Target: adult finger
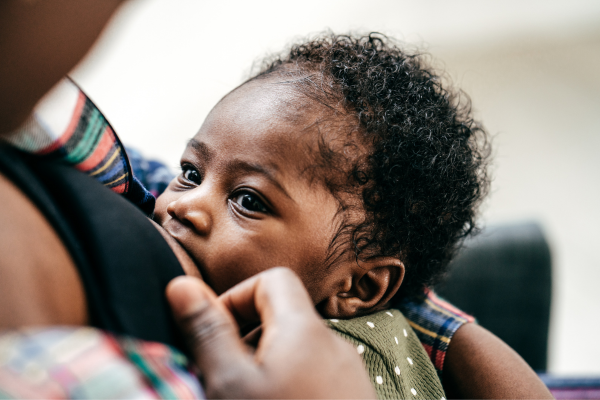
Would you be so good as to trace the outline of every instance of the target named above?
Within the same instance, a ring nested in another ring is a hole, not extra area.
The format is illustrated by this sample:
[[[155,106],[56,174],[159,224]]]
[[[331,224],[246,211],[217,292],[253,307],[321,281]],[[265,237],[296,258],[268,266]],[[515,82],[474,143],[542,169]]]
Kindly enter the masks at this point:
[[[219,299],[225,307],[232,315],[240,326],[261,322],[264,326],[273,323],[281,323],[290,315],[297,317],[317,317],[313,304],[298,276],[287,268],[279,267],[269,269],[242,282],[222,294]]]
[[[264,373],[271,368],[276,368],[286,359],[290,366],[302,364],[304,360],[302,355],[289,359],[290,348],[302,347],[306,349],[318,347],[322,342],[318,337],[324,333],[328,334],[320,318],[315,311],[314,306],[299,277],[293,272],[286,268],[271,268],[241,283],[220,296],[223,305],[230,310],[240,324],[255,322],[257,318],[261,324],[261,333],[260,338],[255,344],[256,350],[253,357]]]
[[[211,289],[202,280],[188,276],[181,276],[171,281],[167,287],[166,294],[176,320],[182,331],[196,363],[204,378],[207,388],[207,394],[211,394],[208,389],[217,390],[231,381],[238,375],[247,375],[252,372],[253,366],[248,350],[243,344],[239,335],[237,326],[231,316]]]
[[[361,361],[354,349],[327,329],[317,315],[311,301],[298,278],[290,270],[274,269],[260,274],[256,277],[232,289],[220,299],[203,283],[192,277],[178,278],[169,285],[167,293],[175,314],[183,329],[191,339],[194,354],[205,377],[205,389],[208,397],[251,398],[372,398],[374,393]],[[259,340],[257,351],[252,354],[240,340],[230,309],[235,311],[243,319],[259,316],[262,321],[263,333]]]
[[[263,397],[332,398],[372,398],[374,394],[372,387],[362,365],[362,361],[353,347],[327,329],[315,311],[311,300],[298,277],[291,270],[284,268],[274,268],[266,271],[224,293],[220,299],[229,310],[235,309],[238,319],[245,321],[258,316],[261,322],[261,334],[253,357],[261,374],[271,386],[270,391],[262,389],[258,393]]]

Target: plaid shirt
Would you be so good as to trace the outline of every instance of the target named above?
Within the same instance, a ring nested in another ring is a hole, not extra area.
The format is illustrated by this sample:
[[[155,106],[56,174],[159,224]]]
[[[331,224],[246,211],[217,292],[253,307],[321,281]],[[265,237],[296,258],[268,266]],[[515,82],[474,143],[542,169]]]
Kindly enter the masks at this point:
[[[465,323],[476,321],[473,317],[463,312],[437,296],[433,291],[428,291],[425,300],[417,302],[410,299],[406,299],[400,302],[397,307],[404,315],[422,343],[441,380],[446,353],[451,339],[456,331]]]
[[[195,376],[188,372],[186,358],[176,350],[162,344],[117,337],[89,327],[56,327],[47,329],[32,329],[0,333],[0,398],[51,398],[55,399],[78,398],[112,399],[119,398],[153,399],[158,398],[187,399],[204,398],[202,390]]]
[[[147,214],[152,214],[154,208],[155,198],[134,176],[133,171],[124,147],[112,127],[98,108],[72,80],[65,79],[37,105],[32,115],[21,128],[3,139],[15,147],[27,152],[54,159],[58,159],[91,176],[115,192],[128,198]]]

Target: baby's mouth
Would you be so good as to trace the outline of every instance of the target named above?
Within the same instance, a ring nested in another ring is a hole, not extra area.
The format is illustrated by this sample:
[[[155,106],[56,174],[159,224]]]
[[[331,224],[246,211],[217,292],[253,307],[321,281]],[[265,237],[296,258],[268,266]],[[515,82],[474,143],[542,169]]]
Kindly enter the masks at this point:
[[[150,220],[163,237],[179,261],[186,275],[195,276],[202,279],[201,271],[202,265],[196,261],[194,257],[190,254],[182,241],[181,241],[166,228],[157,224],[154,220]]]

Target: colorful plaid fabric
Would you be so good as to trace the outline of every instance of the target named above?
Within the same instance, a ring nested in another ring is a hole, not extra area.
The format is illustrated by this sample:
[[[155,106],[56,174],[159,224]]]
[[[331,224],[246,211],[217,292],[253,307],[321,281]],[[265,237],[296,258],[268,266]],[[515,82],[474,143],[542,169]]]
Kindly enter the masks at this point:
[[[0,398],[5,399],[39,398],[54,399],[76,398],[89,399],[141,398],[146,399],[164,398],[183,399],[205,398],[196,377],[188,372],[186,358],[174,349],[162,344],[116,337],[93,328],[57,327],[46,329],[7,331],[0,333]]]
[[[155,198],[134,176],[126,151],[112,127],[98,108],[72,80],[65,78],[48,94],[36,106],[32,115],[21,128],[3,139],[23,151],[62,161],[93,177],[116,193],[123,195],[135,204],[149,216],[153,213]]]
[[[131,169],[122,145],[107,120],[89,98],[69,79],[65,79],[36,106],[33,114],[22,128],[10,135],[6,140],[19,149],[32,153],[60,159],[95,178],[115,192],[120,194],[128,192],[132,177]]]
[[[419,301],[406,299],[397,304],[397,308],[402,312],[417,335],[435,367],[441,380],[445,357],[450,342],[457,329],[465,323],[470,322],[474,322],[474,318],[470,315],[466,314],[440,298],[432,291],[427,291],[425,301]]]

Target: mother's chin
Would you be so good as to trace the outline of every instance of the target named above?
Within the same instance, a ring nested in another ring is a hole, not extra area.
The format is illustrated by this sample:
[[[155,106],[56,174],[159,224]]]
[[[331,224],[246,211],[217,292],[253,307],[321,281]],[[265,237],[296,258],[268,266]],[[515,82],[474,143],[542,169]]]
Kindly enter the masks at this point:
[[[186,275],[194,276],[202,279],[202,277],[199,269],[193,260],[187,252],[167,231],[154,221],[150,219],[152,223],[168,244],[180,263]]]

